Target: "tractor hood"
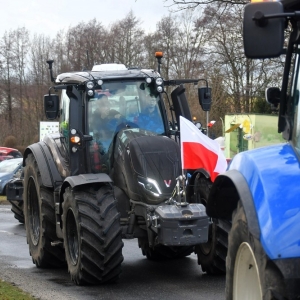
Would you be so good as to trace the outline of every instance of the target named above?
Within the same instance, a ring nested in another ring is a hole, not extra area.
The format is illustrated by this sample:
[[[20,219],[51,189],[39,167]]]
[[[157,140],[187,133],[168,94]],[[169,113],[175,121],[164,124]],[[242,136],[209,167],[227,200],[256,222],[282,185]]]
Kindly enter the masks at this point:
[[[127,129],[122,131],[117,135],[114,154],[113,179],[117,185],[121,184],[122,188],[127,191],[127,193],[131,199],[144,202],[151,204],[157,204],[169,198],[174,190],[176,183],[176,179],[181,173],[180,149],[177,143],[173,140],[164,136],[156,135],[154,133],[136,128],[132,129]]]

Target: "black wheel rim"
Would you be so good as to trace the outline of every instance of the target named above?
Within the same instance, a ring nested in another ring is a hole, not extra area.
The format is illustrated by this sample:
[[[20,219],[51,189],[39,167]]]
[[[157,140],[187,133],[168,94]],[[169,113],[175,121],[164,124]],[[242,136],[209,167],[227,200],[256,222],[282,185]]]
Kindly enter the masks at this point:
[[[31,177],[28,182],[28,193],[27,197],[28,201],[29,223],[31,240],[32,242],[35,246],[38,244],[40,236],[40,217],[39,204],[39,200],[34,179]]]
[[[76,265],[78,261],[79,253],[79,246],[78,237],[77,226],[73,211],[70,208],[67,213],[66,224],[67,243],[68,247],[69,256],[73,265]]]

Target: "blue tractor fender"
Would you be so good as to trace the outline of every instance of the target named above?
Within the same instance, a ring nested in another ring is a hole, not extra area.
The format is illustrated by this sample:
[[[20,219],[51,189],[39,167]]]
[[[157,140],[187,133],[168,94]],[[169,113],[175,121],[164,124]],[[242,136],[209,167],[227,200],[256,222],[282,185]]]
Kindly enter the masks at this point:
[[[245,210],[248,226],[250,231],[255,237],[259,238],[264,249],[268,256],[272,259],[300,257],[300,203],[299,199],[300,191],[300,168],[297,156],[291,144],[281,144],[277,145],[264,147],[253,150],[242,152],[236,155],[229,166],[229,170],[217,177],[212,187],[207,206],[207,214],[212,217],[230,219],[232,213],[236,207],[238,201],[240,200]]]
[[[251,192],[247,182],[243,175],[237,170],[229,170],[224,173],[218,176],[213,184],[209,197],[207,205],[207,212],[208,216],[215,218],[226,219],[231,219],[233,211],[237,206],[238,202],[240,199],[245,209],[247,220],[253,220],[248,224],[250,232],[256,237],[259,238],[260,236],[260,229],[258,223],[257,217]]]

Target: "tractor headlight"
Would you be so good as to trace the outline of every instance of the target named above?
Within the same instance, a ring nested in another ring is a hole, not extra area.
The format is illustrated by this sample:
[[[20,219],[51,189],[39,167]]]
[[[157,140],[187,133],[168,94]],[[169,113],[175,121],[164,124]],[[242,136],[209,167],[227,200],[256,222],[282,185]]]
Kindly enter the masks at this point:
[[[152,78],[151,77],[147,77],[145,80],[147,84],[150,84],[152,82]]]
[[[162,78],[160,77],[159,77],[155,79],[156,89],[156,90],[158,93],[162,93],[164,91],[163,84],[164,82]]]
[[[93,89],[94,85],[95,84],[91,81],[90,81],[86,83],[86,87],[89,89]]]
[[[163,79],[160,77],[158,77],[158,79],[157,77],[155,81],[157,86],[162,86],[163,84]]]
[[[94,82],[90,81],[89,80],[86,84],[87,92],[88,96],[92,97],[94,94]]]
[[[91,97],[94,95],[94,91],[92,90],[88,90],[87,94]]]
[[[161,195],[161,191],[159,187],[159,186],[156,181],[150,178],[146,178],[138,176],[138,183],[142,186],[149,192],[153,194],[154,196],[159,197]]]
[[[163,87],[162,86],[158,86],[157,88],[157,92],[162,93],[163,91]]]

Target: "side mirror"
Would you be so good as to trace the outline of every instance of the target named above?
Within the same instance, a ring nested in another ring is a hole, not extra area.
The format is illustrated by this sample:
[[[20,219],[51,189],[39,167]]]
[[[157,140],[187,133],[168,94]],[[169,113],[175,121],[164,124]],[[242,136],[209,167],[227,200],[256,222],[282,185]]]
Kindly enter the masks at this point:
[[[280,98],[281,92],[279,88],[277,87],[270,87],[265,90],[265,97],[267,102],[271,104],[276,108],[280,102]]]
[[[284,33],[284,29],[285,19],[281,17],[269,18],[267,16],[283,14],[284,10],[281,2],[258,2],[250,3],[245,6],[244,15],[243,29],[244,49],[246,57],[251,58],[265,58],[278,57],[283,53]]]
[[[198,94],[199,102],[201,106],[203,111],[210,111],[211,105],[211,88],[203,87],[202,87],[198,89]]]
[[[192,118],[187,100],[185,94],[185,89],[183,85],[179,85],[176,89],[172,91],[171,96],[172,101],[177,123],[177,125],[178,127],[180,123],[179,120],[179,116],[182,116],[190,121],[192,121]]]
[[[57,118],[58,117],[59,109],[59,99],[58,95],[54,94],[49,95],[49,94],[45,95],[44,96],[44,111],[47,119],[49,120],[53,120]]]

